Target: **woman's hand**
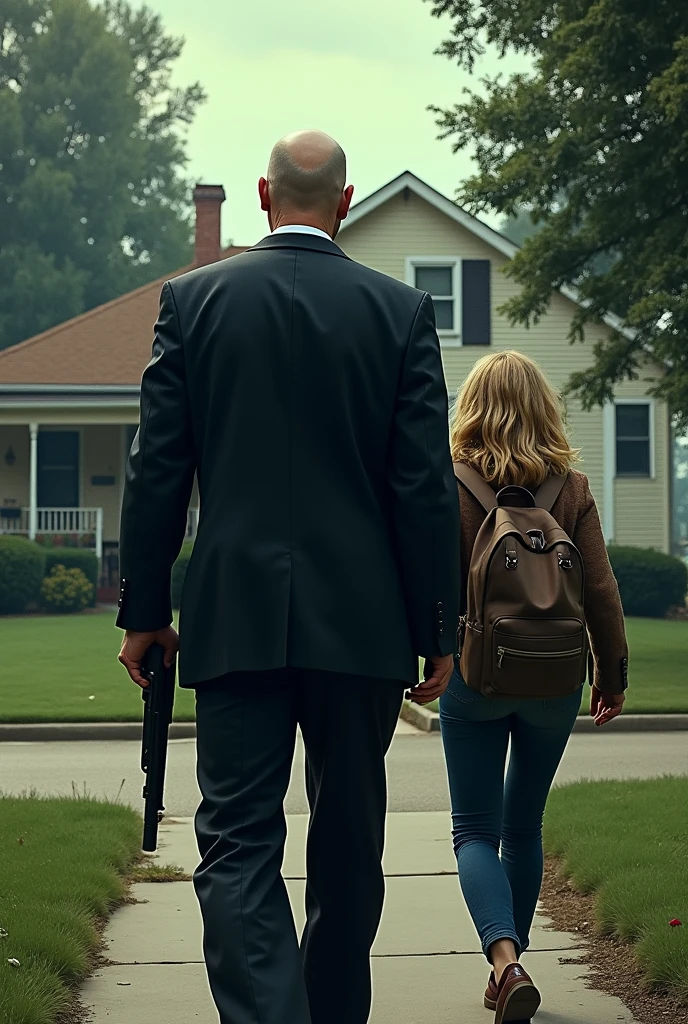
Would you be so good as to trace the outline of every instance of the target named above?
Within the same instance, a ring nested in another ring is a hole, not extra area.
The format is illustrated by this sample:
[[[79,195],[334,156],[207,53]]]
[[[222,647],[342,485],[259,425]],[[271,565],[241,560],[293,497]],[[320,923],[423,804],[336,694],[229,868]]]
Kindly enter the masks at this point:
[[[604,725],[621,714],[625,698],[625,693],[615,694],[607,693],[600,691],[594,684],[591,691],[591,715],[594,719],[595,725],[599,727]]]

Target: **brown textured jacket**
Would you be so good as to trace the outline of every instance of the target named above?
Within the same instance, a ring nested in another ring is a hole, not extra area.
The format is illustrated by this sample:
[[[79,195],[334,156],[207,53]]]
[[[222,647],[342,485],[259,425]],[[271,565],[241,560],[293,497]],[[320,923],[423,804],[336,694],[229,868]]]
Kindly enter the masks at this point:
[[[585,584],[584,605],[595,665],[595,685],[605,692],[619,693],[625,690],[628,654],[624,620],[618,586],[612,571],[597,509],[587,478],[583,473],[572,470],[551,512],[554,518],[570,537],[580,552],[585,570]],[[462,609],[466,607],[467,578],[473,546],[486,513],[475,497],[460,483],[462,591]]]

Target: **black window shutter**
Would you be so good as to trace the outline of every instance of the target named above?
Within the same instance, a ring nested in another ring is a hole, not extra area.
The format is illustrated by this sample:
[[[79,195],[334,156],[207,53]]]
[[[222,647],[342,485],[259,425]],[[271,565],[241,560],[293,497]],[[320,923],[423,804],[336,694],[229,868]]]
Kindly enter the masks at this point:
[[[462,344],[467,345],[491,345],[491,293],[490,284],[491,264],[489,260],[462,260]]]

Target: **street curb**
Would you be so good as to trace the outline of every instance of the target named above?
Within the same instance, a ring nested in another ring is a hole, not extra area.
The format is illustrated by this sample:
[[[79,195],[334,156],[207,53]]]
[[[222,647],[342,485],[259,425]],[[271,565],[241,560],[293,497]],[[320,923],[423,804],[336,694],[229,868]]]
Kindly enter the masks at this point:
[[[141,741],[141,723],[85,723],[52,723],[0,724],[0,742],[31,743],[37,742],[120,741]],[[600,731],[589,716],[577,718],[574,732],[581,733],[599,732],[608,735],[613,731],[619,733],[652,733],[688,731],[688,714],[672,715],[629,715],[622,715],[606,729]],[[404,703],[402,707],[401,718],[421,731],[431,733],[440,731],[439,715],[420,706]],[[170,739],[196,739],[196,726],[194,722],[171,723]]]
[[[439,715],[420,706],[405,701],[402,706],[401,713],[401,719],[422,731],[429,732],[439,731],[440,728]]]
[[[639,714],[635,715],[627,714],[620,717],[603,730],[597,727],[591,717],[583,716],[578,718],[574,727],[575,733],[603,733],[607,736],[612,731],[619,733],[650,733],[688,731],[688,714],[658,715]],[[402,719],[422,731],[435,732],[440,730],[439,715],[422,707],[404,702],[401,713]]]
[[[18,742],[27,743],[31,742],[120,741],[141,741],[142,727],[141,722],[121,723],[84,723],[50,723],[0,724],[0,742]],[[194,722],[170,724],[170,739],[187,739],[196,737],[196,726]]]

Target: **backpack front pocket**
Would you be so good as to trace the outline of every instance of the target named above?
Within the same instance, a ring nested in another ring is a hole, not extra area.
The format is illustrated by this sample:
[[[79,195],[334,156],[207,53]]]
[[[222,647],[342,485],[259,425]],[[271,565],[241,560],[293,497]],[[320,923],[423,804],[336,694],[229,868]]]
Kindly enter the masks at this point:
[[[494,626],[492,633],[492,664],[491,681],[495,693],[505,696],[534,697],[552,697],[571,693],[581,687],[586,667],[587,641],[585,627],[581,621],[572,619],[556,620],[518,619],[500,619]]]

